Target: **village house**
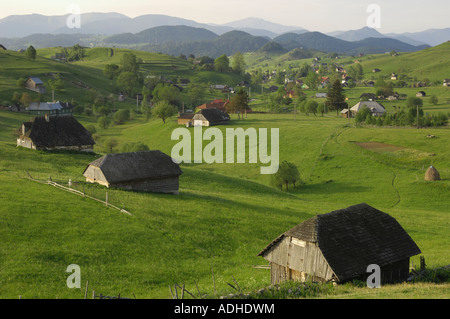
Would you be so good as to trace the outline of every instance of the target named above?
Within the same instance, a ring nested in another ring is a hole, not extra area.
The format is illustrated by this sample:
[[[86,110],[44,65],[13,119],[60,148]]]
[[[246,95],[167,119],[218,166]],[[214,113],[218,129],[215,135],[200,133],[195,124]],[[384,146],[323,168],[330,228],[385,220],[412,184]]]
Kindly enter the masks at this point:
[[[383,115],[386,111],[384,106],[377,102],[373,101],[360,101],[350,109],[355,116],[357,112],[358,112],[363,108],[369,108],[371,111],[373,116],[379,116]]]
[[[444,79],[443,82],[443,86],[450,87],[450,79]]]
[[[405,281],[409,275],[410,257],[421,253],[420,249],[397,221],[392,217],[366,204],[361,204],[313,217],[280,235],[264,248],[258,255],[269,261],[271,270],[271,284],[277,284],[287,280],[300,281],[310,280],[320,282],[342,283],[357,279],[365,281],[368,275],[367,270],[368,266],[374,264],[379,266],[381,271],[381,284],[400,282]]]
[[[38,150],[70,150],[88,152],[92,152],[95,143],[90,132],[83,127],[73,116],[54,116],[44,115],[46,116],[36,117],[29,122],[24,122],[20,128],[17,140],[17,146]]]
[[[42,94],[46,93],[46,89],[42,80],[37,77],[29,77],[25,83],[25,88],[41,94]]]
[[[416,97],[426,97],[426,92],[422,91],[418,91],[420,92],[416,93]]]
[[[210,109],[202,109],[195,114],[192,119],[192,122],[193,126],[213,126],[218,125],[227,124],[230,119],[230,116],[225,112],[221,110],[213,108],[208,108]]]
[[[0,51],[5,50],[7,50],[6,47],[1,44],[0,45]]]
[[[178,116],[177,121],[178,125],[185,125],[190,126],[191,121],[192,123],[192,118],[194,117],[195,113],[191,112],[189,113],[185,112],[187,113],[179,113]]]
[[[372,70],[373,73],[377,73],[381,71],[380,69],[376,68]]]
[[[114,154],[108,154],[90,163],[83,172],[87,182],[100,184],[109,188],[113,187],[127,190],[149,192],[179,194],[179,176],[183,174],[179,166],[175,163],[171,157],[158,150],[148,151]]]
[[[35,102],[30,104],[26,109],[27,112],[34,115],[46,115],[44,114],[53,115],[62,115],[60,116],[69,115],[73,115],[73,105],[68,102],[64,102],[58,101],[56,102]]]
[[[394,73],[392,73],[391,76],[391,80],[398,80],[398,75],[397,75]]]

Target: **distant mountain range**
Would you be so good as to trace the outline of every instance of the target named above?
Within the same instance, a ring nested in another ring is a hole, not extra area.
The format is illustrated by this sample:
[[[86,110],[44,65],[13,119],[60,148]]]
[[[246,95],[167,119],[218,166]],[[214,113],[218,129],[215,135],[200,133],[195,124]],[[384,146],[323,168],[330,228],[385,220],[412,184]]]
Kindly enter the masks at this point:
[[[279,43],[281,52],[299,48],[331,52],[355,54],[360,53],[383,53],[389,51],[418,51],[429,45],[433,46],[450,40],[450,28],[403,34],[381,34],[377,30],[366,27],[358,30],[338,31],[325,34],[318,32],[312,32],[300,27],[283,25],[256,18],[249,18],[220,25],[200,23],[190,20],[163,15],[145,15],[133,18],[117,13],[87,13],[81,15],[81,28],[68,29],[66,23],[70,15],[56,16],[45,16],[36,14],[17,16],[10,16],[0,20],[0,43],[11,49],[18,49],[33,45],[37,48],[57,46],[67,46],[78,44],[89,46],[111,46],[126,47],[164,53],[174,55],[187,54],[216,56],[222,54],[230,55],[237,51],[245,52],[258,50],[270,42]]]

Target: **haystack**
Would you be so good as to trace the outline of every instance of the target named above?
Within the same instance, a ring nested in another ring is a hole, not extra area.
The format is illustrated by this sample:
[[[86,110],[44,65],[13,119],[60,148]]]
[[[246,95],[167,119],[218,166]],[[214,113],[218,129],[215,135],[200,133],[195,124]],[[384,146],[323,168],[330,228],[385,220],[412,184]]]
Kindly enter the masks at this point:
[[[425,176],[425,180],[428,181],[436,181],[441,180],[439,172],[432,166],[430,166],[427,170]]]

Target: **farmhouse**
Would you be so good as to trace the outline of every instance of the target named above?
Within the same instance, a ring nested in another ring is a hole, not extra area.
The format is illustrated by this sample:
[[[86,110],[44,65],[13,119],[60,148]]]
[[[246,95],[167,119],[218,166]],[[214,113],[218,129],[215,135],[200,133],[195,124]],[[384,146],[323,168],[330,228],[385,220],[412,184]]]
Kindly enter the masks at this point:
[[[37,77],[29,77],[25,83],[25,88],[36,92],[42,94],[46,93],[46,89],[42,80]]]
[[[5,50],[7,50],[6,47],[1,44],[0,45],[0,51]]]
[[[55,102],[39,102],[31,103],[26,109],[28,113],[36,115],[46,115],[44,114],[53,115],[72,115],[73,111],[73,105],[68,102],[64,102],[59,101]]]
[[[398,75],[397,75],[394,73],[392,73],[391,76],[391,80],[398,80]]]
[[[186,125],[191,122],[195,114],[193,112],[191,113],[183,113],[178,115],[177,122],[180,125]]]
[[[298,225],[282,234],[275,239],[258,254],[271,263],[271,283],[275,284],[289,280],[304,281],[309,278],[315,281],[341,283],[356,279],[363,280],[367,275],[367,267],[372,264],[378,265],[381,270],[381,284],[405,281],[409,274],[409,257],[422,253],[419,248],[396,220],[392,217],[366,204],[360,204],[347,208],[316,216]]]
[[[444,79],[443,82],[443,86],[450,87],[450,79]]]
[[[88,152],[92,152],[95,143],[90,132],[85,129],[73,116],[47,116],[35,117],[32,121],[23,123],[20,129],[16,145],[32,149],[41,150],[71,150]]]
[[[353,113],[354,114],[355,114],[365,107],[370,109],[372,111],[372,115],[376,116],[380,116],[386,112],[384,106],[377,102],[373,101],[361,101],[358,103],[350,109]]]
[[[225,112],[218,109],[210,108],[208,109],[202,109],[198,112],[196,113],[192,119],[192,122],[194,126],[213,126],[218,125],[225,124],[230,120],[230,116]]]
[[[115,187],[135,191],[179,194],[179,177],[182,173],[178,164],[174,163],[171,157],[158,150],[148,151],[114,154],[108,154],[90,163],[83,172],[87,182],[96,183],[109,187]]]

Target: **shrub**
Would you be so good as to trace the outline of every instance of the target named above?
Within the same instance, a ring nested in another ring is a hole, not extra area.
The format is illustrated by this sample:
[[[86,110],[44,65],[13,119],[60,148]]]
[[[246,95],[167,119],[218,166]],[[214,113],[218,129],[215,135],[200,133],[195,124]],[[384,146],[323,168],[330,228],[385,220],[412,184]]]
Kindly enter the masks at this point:
[[[148,151],[149,149],[149,147],[141,142],[132,142],[130,143],[126,143],[121,146],[120,151],[122,153],[134,152],[143,151]]]
[[[121,109],[123,110],[118,110],[114,115],[114,122],[118,125],[124,124],[125,122],[129,120],[130,116],[130,112],[129,110]]]

